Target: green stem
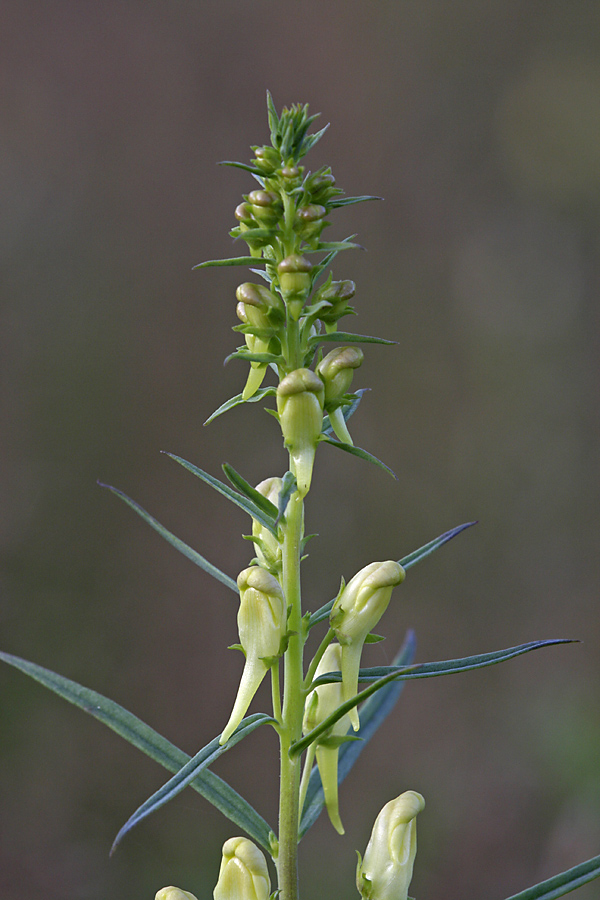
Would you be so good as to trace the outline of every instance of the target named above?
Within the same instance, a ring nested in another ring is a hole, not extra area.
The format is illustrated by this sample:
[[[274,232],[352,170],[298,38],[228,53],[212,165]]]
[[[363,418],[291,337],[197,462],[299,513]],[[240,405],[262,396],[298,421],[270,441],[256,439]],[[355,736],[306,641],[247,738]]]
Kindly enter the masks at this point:
[[[291,635],[284,659],[284,672],[285,676],[280,745],[280,767],[279,848],[277,863],[279,886],[282,900],[298,900],[298,879],[297,854],[299,811],[300,759],[289,757],[289,749],[292,743],[301,737],[304,703],[303,680],[303,644],[300,578],[300,562],[303,532],[303,502],[296,492],[291,499],[288,507],[284,529],[283,556],[283,589],[290,612],[288,626]]]

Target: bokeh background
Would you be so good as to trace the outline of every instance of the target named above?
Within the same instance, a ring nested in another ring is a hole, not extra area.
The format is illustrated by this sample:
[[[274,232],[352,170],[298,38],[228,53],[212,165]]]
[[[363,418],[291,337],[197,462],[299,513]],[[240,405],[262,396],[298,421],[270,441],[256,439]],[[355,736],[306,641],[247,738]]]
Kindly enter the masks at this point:
[[[502,898],[600,852],[600,622],[598,602],[598,470],[600,126],[600,4],[586,0],[282,0],[126,0],[3,0],[0,10],[2,100],[0,105],[1,417],[2,460],[0,646],[95,688],[132,710],[191,754],[221,731],[235,694],[242,658],[224,649],[236,640],[236,598],[167,545],[95,480],[116,484],[233,577],[248,562],[247,519],[158,452],[169,449],[216,473],[226,459],[253,482],[284,471],[285,458],[273,421],[255,406],[237,409],[203,429],[202,421],[244,382],[243,363],[221,364],[235,344],[234,292],[242,270],[191,271],[203,259],[229,255],[233,209],[254,183],[244,172],[214,165],[219,159],[249,159],[249,145],[266,141],[265,89],[270,87],[277,105],[305,101],[333,126],[307,162],[313,169],[330,162],[343,189],[386,198],[337,213],[329,240],[356,232],[368,251],[339,256],[334,274],[357,281],[358,329],[395,338],[397,348],[372,347],[355,384],[373,388],[353,421],[354,439],[394,467],[398,481],[327,446],[319,454],[306,529],[318,532],[305,565],[306,601],[313,609],[334,595],[340,580],[374,559],[399,558],[459,522],[480,522],[410,574],[381,625],[389,640],[368,650],[371,665],[389,661],[408,626],[417,629],[419,661],[470,655],[540,638],[573,637],[584,643],[548,649],[481,672],[414,683],[344,785],[341,801],[345,840],[322,819],[301,844],[304,900],[354,897],[355,848],[364,849],[375,815],[386,800],[411,787],[424,793],[428,805],[419,822],[419,857],[411,893],[421,900]],[[109,731],[14,670],[0,669],[0,897],[4,900],[100,900],[150,897],[170,882],[210,899],[224,842],[236,829],[191,790],[144,822],[108,860],[112,837],[131,812],[165,781],[165,772]],[[276,741],[264,729],[221,760],[216,770],[246,792],[271,822],[276,820]],[[600,886],[588,885],[580,900],[600,899]]]

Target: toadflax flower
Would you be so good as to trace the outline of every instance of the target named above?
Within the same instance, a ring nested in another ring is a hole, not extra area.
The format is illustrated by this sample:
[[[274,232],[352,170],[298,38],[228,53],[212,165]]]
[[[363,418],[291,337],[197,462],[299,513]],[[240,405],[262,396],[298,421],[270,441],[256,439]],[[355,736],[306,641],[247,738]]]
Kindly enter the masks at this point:
[[[198,900],[191,892],[185,891],[173,886],[168,886],[158,891],[155,896],[155,900]]]
[[[324,389],[323,382],[311,369],[301,368],[291,372],[282,379],[277,389],[277,408],[285,445],[291,456],[300,496],[304,496],[309,491],[316,448],[321,433],[323,417]]]
[[[341,740],[346,736],[350,726],[350,717],[344,714],[318,741],[316,749],[317,766],[320,774],[327,811],[332,824],[339,834],[344,834],[344,829],[339,815],[338,796],[338,757]],[[339,707],[343,701],[341,682],[335,682],[317,687],[308,698],[303,723],[303,730],[306,734],[319,725]],[[341,645],[332,643],[326,650],[315,672],[315,679],[326,673],[341,671]]]
[[[220,737],[220,744],[225,744],[239,725],[266,673],[275,660],[281,653],[283,640],[286,630],[287,616],[283,593],[278,581],[266,570],[256,565],[242,571],[238,577],[237,582],[240,593],[240,606],[237,619],[241,646],[245,654],[246,659],[236,699],[229,721]]]
[[[266,861],[264,855],[252,841],[242,837],[234,837],[224,843],[222,853],[222,858],[218,880],[213,892],[214,900],[269,900],[271,886]]]
[[[316,371],[323,381],[325,389],[325,408],[329,415],[331,425],[338,439],[344,443],[353,444],[342,410],[341,400],[348,391],[352,381],[354,370],[362,364],[365,355],[360,349],[353,347],[339,347],[328,353],[318,365]]]
[[[284,314],[283,304],[280,298],[266,287],[247,282],[238,286],[236,293],[237,304],[236,313],[243,325],[249,325],[263,334],[245,334],[245,342],[251,353],[265,353],[269,351],[270,333],[273,323],[283,318]],[[243,399],[247,400],[254,395],[262,383],[267,367],[267,363],[250,361],[250,372],[242,394]]]
[[[389,560],[384,562],[375,562],[368,565],[361,570],[342,588],[331,611],[330,623],[342,648],[341,663],[343,699],[348,700],[357,694],[358,687],[358,676],[363,645],[367,636],[386,610],[390,600],[393,587],[401,583],[405,577],[405,571],[397,562]],[[359,730],[359,718],[357,709],[353,708],[349,714],[354,731]]]
[[[425,807],[424,798],[417,792],[407,791],[385,805],[377,817],[363,859],[358,862],[356,884],[363,900],[407,900],[408,890],[412,876],[416,850],[416,817]]]

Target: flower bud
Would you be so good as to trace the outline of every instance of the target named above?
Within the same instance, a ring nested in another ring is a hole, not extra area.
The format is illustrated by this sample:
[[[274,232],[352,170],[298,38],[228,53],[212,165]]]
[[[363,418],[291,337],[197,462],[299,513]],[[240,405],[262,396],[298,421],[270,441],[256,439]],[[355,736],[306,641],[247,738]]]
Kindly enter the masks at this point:
[[[279,152],[274,148],[267,145],[253,148],[255,156],[255,166],[267,174],[272,174],[281,163],[281,157]]]
[[[252,519],[252,534],[256,541],[255,546],[258,559],[265,568],[271,569],[279,564],[281,559],[281,546],[276,537],[257,520]],[[271,477],[256,485],[256,490],[263,496],[277,506],[282,486],[282,479],[278,477]]]
[[[236,580],[240,593],[240,606],[237,619],[240,643],[246,657],[245,663],[236,699],[229,721],[220,737],[220,744],[225,744],[240,723],[267,671],[281,652],[282,642],[286,632],[287,616],[283,594],[279,583],[271,574],[261,567],[253,566],[242,571]]]
[[[325,203],[336,192],[335,187],[335,179],[328,167],[315,173],[308,177],[303,188],[311,195],[312,202]]]
[[[344,715],[319,739],[316,750],[316,757],[327,810],[331,823],[340,835],[344,830],[339,814],[338,797],[338,763],[339,747],[335,739],[346,736],[350,726],[350,719],[348,715]],[[303,721],[303,730],[305,734],[317,727],[343,703],[342,688],[341,681],[318,686],[308,698]],[[341,645],[332,643],[326,650],[315,672],[315,677],[341,669]]]
[[[358,572],[344,587],[335,602],[330,615],[330,623],[342,648],[341,670],[342,674],[343,697],[346,702],[357,694],[360,660],[365,639],[387,609],[394,586],[399,584],[405,579],[405,571],[396,561],[388,561],[371,563]],[[357,709],[353,708],[350,713],[351,723],[356,732],[359,728],[359,718]]]
[[[316,447],[322,430],[324,392],[323,381],[313,372],[305,367],[290,372],[280,383],[277,389],[277,407],[285,445],[291,456],[300,495],[304,496],[309,490]]]
[[[282,211],[282,205],[279,197],[275,192],[260,190],[254,190],[248,196],[248,202],[250,203],[253,216],[261,225],[273,225],[279,218]]]
[[[302,307],[311,287],[311,277],[312,265],[306,258],[298,254],[292,254],[281,261],[277,268],[280,285],[284,300],[293,318],[297,320],[300,315]]]
[[[235,216],[238,221],[242,222],[247,225],[255,224],[254,223],[251,206],[247,202],[237,205],[235,212]]]
[[[348,280],[339,282],[332,282],[328,285],[324,285],[322,289],[315,294],[315,301],[324,300],[328,301],[330,305],[329,308],[324,310],[319,313],[319,318],[325,325],[328,332],[334,330],[339,319],[346,315],[354,312],[353,308],[349,306],[349,301],[355,295],[356,289],[354,282]]]
[[[416,816],[425,808],[425,801],[419,793],[412,791],[407,791],[385,805],[377,817],[364,857],[358,866],[356,884],[363,900],[407,900],[416,852]]]
[[[168,886],[158,891],[155,896],[155,900],[198,900],[191,892],[185,891],[173,886]]]
[[[228,839],[223,846],[221,863],[218,880],[213,892],[214,900],[269,900],[271,886],[266,861],[264,855],[252,841],[242,837]]]
[[[350,387],[353,376],[353,371],[363,363],[364,355],[360,349],[353,347],[341,347],[333,350],[324,357],[317,367],[317,372],[325,384],[325,407],[329,415],[330,421],[336,435],[342,442],[351,444],[353,443],[347,428],[341,405],[332,405],[334,401],[340,400]]]

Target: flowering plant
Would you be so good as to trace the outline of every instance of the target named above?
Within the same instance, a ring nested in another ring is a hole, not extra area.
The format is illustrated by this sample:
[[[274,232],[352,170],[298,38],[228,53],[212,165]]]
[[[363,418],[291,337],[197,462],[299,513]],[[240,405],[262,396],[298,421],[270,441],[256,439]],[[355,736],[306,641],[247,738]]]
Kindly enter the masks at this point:
[[[327,129],[309,134],[314,119],[306,106],[294,105],[278,114],[268,94],[270,145],[254,146],[251,164],[227,162],[248,172],[258,184],[235,210],[236,224],[230,235],[248,245],[247,255],[204,262],[198,267],[227,266],[249,268],[255,280],[241,283],[236,291],[238,324],[233,329],[243,336],[243,344],[228,357],[246,362],[249,372],[241,392],[221,405],[207,422],[241,404],[276,400],[268,412],[277,419],[289,457],[289,469],[254,486],[228,464],[223,465],[226,483],[172,453],[172,459],[250,515],[254,556],[235,581],[170,532],[136,503],[116,488],[110,488],[180,552],[239,596],[238,646],[246,658],[237,694],[220,733],[191,758],[131,713],[96,692],[20,658],[0,653],[0,657],[99,719],[174,774],[162,787],[139,807],[116,835],[113,850],[131,829],[189,786],[199,792],[248,836],[227,839],[214,892],[215,900],[297,900],[299,893],[297,845],[324,809],[337,832],[344,832],[338,801],[339,785],[385,718],[392,712],[405,681],[456,673],[505,661],[532,650],[566,641],[538,641],[466,658],[414,664],[415,640],[410,632],[390,666],[361,668],[363,644],[382,639],[373,633],[409,570],[474,523],[461,524],[400,559],[371,562],[340,587],[338,595],[314,611],[302,606],[301,565],[308,536],[304,532],[304,504],[309,493],[317,450],[323,442],[393,474],[386,465],[353,443],[347,423],[362,401],[363,391],[352,389],[353,375],[364,359],[358,344],[394,344],[391,340],[341,330],[340,321],[353,314],[354,283],[334,279],[331,267],[339,253],[358,246],[351,237],[337,241],[323,240],[323,233],[337,208],[377,199],[370,196],[345,197],[327,166],[310,173],[302,160]],[[416,817],[426,806],[422,795],[409,788],[382,808],[357,871],[357,888],[363,900],[406,900],[416,855]],[[214,762],[262,725],[272,728],[280,747],[280,793],[278,826],[274,827],[240,794],[211,770]],[[600,875],[600,856],[518,894],[510,900],[551,900]],[[270,711],[247,714],[260,684],[270,678],[272,701]],[[159,889],[155,900],[194,900],[193,893],[172,886]],[[304,660],[308,635],[318,625],[326,631],[311,660]],[[278,885],[272,894],[267,856],[273,863]]]

